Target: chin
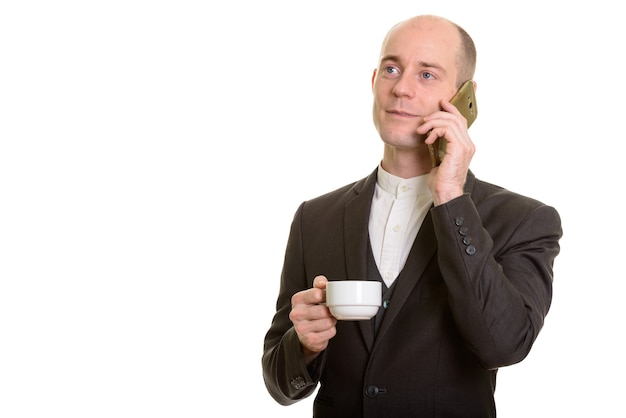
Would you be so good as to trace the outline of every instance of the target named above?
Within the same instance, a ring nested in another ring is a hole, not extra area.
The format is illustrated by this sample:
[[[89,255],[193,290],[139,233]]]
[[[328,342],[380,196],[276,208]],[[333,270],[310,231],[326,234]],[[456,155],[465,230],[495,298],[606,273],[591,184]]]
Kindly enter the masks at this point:
[[[398,148],[416,148],[425,146],[424,139],[425,141],[425,137],[416,134],[406,135],[396,135],[387,135],[385,136],[381,135],[383,142],[388,145]]]

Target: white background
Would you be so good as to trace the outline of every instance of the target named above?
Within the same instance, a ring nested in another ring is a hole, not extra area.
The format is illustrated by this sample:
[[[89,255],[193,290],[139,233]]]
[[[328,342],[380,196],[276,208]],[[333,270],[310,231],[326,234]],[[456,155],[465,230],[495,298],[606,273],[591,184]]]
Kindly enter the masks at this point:
[[[526,361],[499,371],[496,397],[500,417],[624,416],[624,248],[626,225],[622,212],[623,167],[624,26],[616,3],[530,1],[514,3],[474,2],[360,1],[126,1],[6,1],[0,7],[0,417],[106,417],[311,416],[312,397],[288,408],[277,405],[265,391],[261,370],[262,340],[272,318],[289,225],[299,202],[368,175],[377,165],[383,149],[371,121],[371,76],[385,32],[398,21],[423,12],[443,15],[467,28],[478,46],[477,93],[480,115],[470,131],[478,149],[471,168],[478,177],[553,204],[561,213],[565,233],[555,267],[554,302],[543,331]]]

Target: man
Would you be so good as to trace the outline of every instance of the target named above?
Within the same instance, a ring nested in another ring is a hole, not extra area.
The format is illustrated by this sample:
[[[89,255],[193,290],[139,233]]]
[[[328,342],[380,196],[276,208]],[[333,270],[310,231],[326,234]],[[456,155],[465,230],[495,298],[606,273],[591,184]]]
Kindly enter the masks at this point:
[[[553,266],[562,233],[559,215],[552,207],[476,179],[469,167],[475,148],[468,134],[467,121],[449,101],[464,81],[473,79],[476,57],[474,43],[462,27],[436,16],[418,16],[394,25],[383,42],[379,64],[373,75],[373,120],[385,147],[381,163],[368,177],[302,204],[295,213],[286,250],[276,313],[265,340],[262,364],[267,389],[277,402],[287,405],[309,396],[320,385],[314,404],[314,417],[495,417],[494,395],[497,369],[524,360],[537,337],[551,303]],[[336,321],[324,304],[326,280],[364,279],[383,281],[385,303],[371,321]],[[448,141],[442,164],[433,168],[428,146],[440,136]]]

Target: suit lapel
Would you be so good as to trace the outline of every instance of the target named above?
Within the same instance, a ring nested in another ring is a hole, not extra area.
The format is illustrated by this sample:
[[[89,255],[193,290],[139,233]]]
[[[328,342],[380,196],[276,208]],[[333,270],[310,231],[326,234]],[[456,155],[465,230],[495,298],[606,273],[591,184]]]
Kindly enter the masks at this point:
[[[362,181],[357,184],[354,189],[356,193],[355,197],[346,203],[344,211],[344,231],[345,253],[345,262],[348,278],[353,279],[367,279],[367,263],[368,227],[370,210],[376,179],[376,171]]]
[[[376,181],[376,169],[372,174],[355,186],[356,196],[346,203],[344,213],[344,222],[345,262],[348,279],[358,279],[367,280],[367,273],[368,229],[370,209]],[[374,340],[374,333],[370,321],[359,321],[359,325],[361,329],[365,343],[368,347],[372,347]]]

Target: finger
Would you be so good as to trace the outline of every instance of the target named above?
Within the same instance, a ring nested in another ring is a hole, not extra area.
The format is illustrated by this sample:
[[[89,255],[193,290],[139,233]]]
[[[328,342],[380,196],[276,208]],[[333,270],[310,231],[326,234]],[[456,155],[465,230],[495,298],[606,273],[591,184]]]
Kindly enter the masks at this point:
[[[326,284],[328,281],[328,279],[323,275],[319,275],[314,278],[313,285],[314,288],[324,289],[326,288]]]
[[[427,144],[433,144],[439,137],[443,137],[445,133],[445,130],[437,129],[438,128],[434,128],[429,131],[425,140],[423,141]]]
[[[417,129],[417,134],[427,135],[430,139],[434,133],[438,135],[434,138],[443,136],[445,133],[447,128],[455,124],[457,116],[445,111],[438,111],[423,118],[423,122]]]
[[[299,292],[293,295],[291,300],[292,304],[292,308],[301,305],[316,305],[325,302],[325,290],[314,287]]]
[[[444,111],[458,115],[462,115],[461,114],[457,107],[448,101],[444,100],[441,100],[440,104],[442,108]]]
[[[296,327],[299,333],[304,334],[311,332],[318,332],[334,326],[336,322],[336,320],[325,305],[302,305],[294,308],[290,313],[289,317]]]
[[[318,323],[316,327],[317,330],[323,329],[330,326],[334,326],[334,323],[327,323],[322,320],[329,319],[334,319],[330,312],[328,308],[325,304],[311,305],[308,310],[308,318],[312,321]]]
[[[333,326],[317,332],[311,332],[303,334],[297,334],[302,344],[311,351],[316,352],[322,351],[327,348],[329,340],[336,335],[336,328]]]

